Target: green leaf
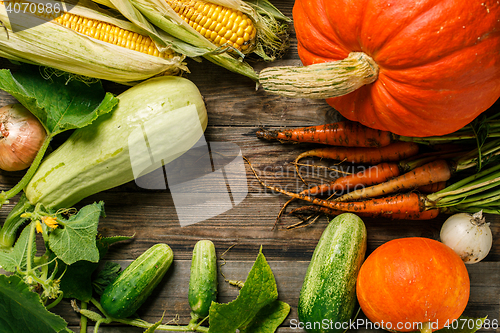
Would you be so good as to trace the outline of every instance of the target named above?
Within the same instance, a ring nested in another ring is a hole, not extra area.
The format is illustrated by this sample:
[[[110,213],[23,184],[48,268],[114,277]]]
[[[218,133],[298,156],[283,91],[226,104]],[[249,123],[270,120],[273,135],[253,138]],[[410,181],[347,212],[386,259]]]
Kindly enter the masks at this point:
[[[18,277],[14,275],[8,277],[0,274],[0,327],[2,333],[36,332],[39,333],[68,332],[67,323],[60,317],[46,310],[41,301],[39,295],[29,290],[28,286]]]
[[[61,279],[60,288],[64,293],[64,298],[75,298],[81,301],[87,302],[91,300],[93,291],[96,290],[94,280],[95,272],[99,265],[100,264],[84,260],[82,260],[66,267],[68,268]],[[129,237],[114,236],[116,237],[111,237],[97,238],[96,243],[99,253],[99,258],[102,259],[108,251],[110,245],[118,241],[129,239]],[[63,272],[65,268],[59,268],[59,272]],[[66,265],[61,261],[61,267],[65,267]]]
[[[251,325],[244,329],[240,330],[241,333],[262,333],[275,332],[278,327],[285,319],[288,315],[290,311],[290,307],[288,304],[278,300],[275,301],[266,306],[261,309],[255,318]]]
[[[81,260],[95,262],[99,262],[99,251],[96,244],[97,229],[99,218],[103,213],[103,202],[99,202],[84,206],[77,214],[72,216],[67,220],[60,223],[62,226],[52,231],[49,236],[49,247],[56,255],[60,259],[65,263],[69,265]]]
[[[102,295],[104,289],[120,275],[121,269],[120,264],[112,262],[107,261],[105,264],[103,269],[97,272],[96,276],[93,280],[92,283],[95,291],[98,295]]]
[[[228,304],[212,303],[209,314],[210,318],[210,325],[209,332],[217,332],[233,333],[237,331],[251,333],[264,332],[269,333],[273,332],[286,316],[283,317],[285,311],[288,315],[289,307],[278,303],[274,303],[278,297],[277,287],[273,273],[264,256],[261,250],[237,298]],[[275,328],[270,331],[269,328]]]
[[[6,69],[0,70],[0,88],[13,96],[40,120],[49,134],[53,136],[66,130],[80,128],[88,125],[98,117],[113,110],[118,101],[112,94],[105,92],[100,81],[92,82],[83,82],[75,78],[71,78],[67,75],[56,75],[54,71],[46,68],[31,65],[23,64],[19,71],[13,72]]]
[[[23,231],[14,246],[12,250],[8,251],[0,251],[0,266],[6,271],[11,272],[15,272],[17,268],[24,269],[26,266],[28,258],[28,245],[30,240],[30,227],[25,227]],[[31,237],[32,246],[31,248],[32,250],[29,258],[33,258],[36,252],[35,237]]]
[[[64,298],[72,298],[87,302],[91,300],[92,296],[92,280],[91,276],[99,264],[83,260],[82,260],[74,263],[68,266],[60,282],[60,290],[63,291]]]

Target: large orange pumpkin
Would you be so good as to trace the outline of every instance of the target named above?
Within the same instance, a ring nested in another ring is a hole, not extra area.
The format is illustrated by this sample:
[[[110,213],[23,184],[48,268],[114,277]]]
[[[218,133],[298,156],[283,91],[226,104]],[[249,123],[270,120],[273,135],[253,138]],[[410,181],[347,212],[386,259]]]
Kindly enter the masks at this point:
[[[298,53],[304,65],[333,62],[344,59],[352,52],[361,52],[369,56],[378,66],[378,77],[374,77],[375,81],[343,96],[326,99],[328,103],[348,119],[360,122],[370,127],[408,136],[426,136],[447,134],[463,127],[488,108],[500,97],[500,3],[496,0],[473,1],[461,0],[355,0],[296,0],[293,10],[294,25],[298,41]],[[287,89],[286,82],[281,86],[268,89],[277,93]],[[299,97],[307,97],[315,88],[311,85],[309,90]],[[321,90],[327,85],[323,82],[319,82]],[[262,81],[265,89],[267,82],[265,77]],[[308,80],[301,78],[301,83]]]
[[[470,284],[467,270],[462,260],[452,249],[440,242],[431,239],[418,237],[411,237],[392,240],[380,246],[368,256],[361,268],[357,280],[356,290],[359,303],[363,312],[369,320],[394,331],[406,332],[415,331],[423,327],[433,331],[452,324],[463,312],[467,304],[470,291]]]

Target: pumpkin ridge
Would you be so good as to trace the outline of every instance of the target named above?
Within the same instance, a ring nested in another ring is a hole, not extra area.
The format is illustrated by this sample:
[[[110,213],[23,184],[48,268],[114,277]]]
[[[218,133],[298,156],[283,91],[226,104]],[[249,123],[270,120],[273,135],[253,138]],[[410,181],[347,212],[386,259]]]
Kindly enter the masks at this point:
[[[387,128],[396,124],[402,127],[408,127],[408,124],[417,124],[432,121],[431,125],[427,126],[427,129],[422,129],[419,133],[430,135],[435,132],[434,123],[443,120],[438,117],[440,114],[432,111],[426,112],[424,106],[415,107],[415,105],[406,101],[402,101],[400,97],[406,97],[408,94],[402,94],[402,96],[396,96],[394,93],[400,92],[400,88],[403,83],[398,81],[398,84],[390,84],[389,81],[393,81],[389,76],[385,75],[379,76],[379,79],[373,87],[372,98],[374,105],[378,102],[385,104],[377,107],[379,109],[383,109],[387,108],[388,100],[390,100],[391,104],[390,110],[386,113],[380,112],[373,112],[371,117],[376,117],[380,123]],[[405,83],[404,84],[411,88],[412,87],[411,83]],[[397,113],[393,112],[397,108]],[[374,99],[373,94],[377,95]],[[439,125],[441,128],[443,125]]]
[[[380,51],[375,60],[381,67],[385,67],[387,62],[392,62],[392,68],[405,68],[411,66],[429,63],[455,52],[459,52],[468,47],[483,42],[488,35],[496,32],[494,26],[499,26],[498,21],[494,19],[498,14],[498,4],[486,15],[482,13],[481,20],[470,14],[464,9],[473,10],[473,5],[447,0],[431,6],[428,11],[415,16],[413,20],[405,23],[404,27],[397,36],[411,47],[405,48],[402,43],[393,45],[387,44]],[[394,50],[407,50],[408,54],[402,53],[400,57],[393,57]],[[443,14],[443,12],[452,12],[458,15],[448,14]],[[425,15],[432,17],[432,19],[426,19]],[[397,42],[396,38],[390,42]],[[419,56],[414,56],[415,51]],[[411,62],[403,62],[399,60],[409,61]],[[387,51],[387,56],[383,53]],[[455,9],[459,4],[459,8]]]
[[[394,28],[392,33],[385,38],[383,42],[379,40],[377,43],[376,52],[367,52],[367,54],[371,56],[379,66],[384,67],[386,62],[380,62],[376,55],[385,49],[386,45],[390,45],[393,41],[399,39],[404,31],[422,16],[433,9],[433,6],[429,5],[429,8],[426,9],[417,13],[408,21],[406,21],[402,24],[403,28]],[[365,35],[363,31],[369,31],[373,28],[370,26],[366,28],[364,24],[360,30],[359,36]],[[363,22],[367,21],[369,20],[364,19],[369,12],[368,5],[363,12]],[[360,45],[364,51],[365,50],[364,43],[360,41]],[[371,35],[370,33],[366,35]],[[444,0],[439,1],[443,2]]]
[[[373,126],[367,119],[377,119],[377,123],[382,124],[381,128],[376,129],[385,130],[388,128],[387,123],[392,124],[397,123],[401,126],[407,126],[408,122],[407,121],[408,118],[415,118],[416,114],[406,105],[400,101],[397,97],[393,95],[392,90],[387,87],[387,80],[390,79],[381,69],[377,81],[365,87],[370,91],[369,94],[371,97],[372,103],[377,103],[377,101],[384,101],[384,105],[377,106],[377,110],[386,109],[389,100],[393,105],[397,105],[400,112],[397,117],[391,112],[374,112],[374,108],[370,114],[360,113],[366,116],[356,119],[361,123]],[[378,98],[373,98],[374,93]],[[362,103],[357,106],[362,108]],[[423,120],[429,120],[418,117]],[[333,99],[332,103],[336,103]]]
[[[299,55],[301,60],[304,65],[309,65],[318,62],[318,58],[328,59],[335,58],[342,59],[346,57],[350,52],[341,38],[335,31],[330,23],[326,20],[318,21],[318,18],[327,17],[324,3],[316,9],[313,16],[309,11],[308,0],[303,1],[296,1],[293,8],[293,13],[296,29],[304,29],[297,26],[304,25],[308,27],[307,32],[308,36],[297,36],[298,43],[301,44],[303,49],[307,49],[309,54],[317,59],[314,61],[307,61],[312,56],[304,57]],[[328,27],[327,31],[319,29],[324,26]],[[311,48],[314,50],[312,53]]]

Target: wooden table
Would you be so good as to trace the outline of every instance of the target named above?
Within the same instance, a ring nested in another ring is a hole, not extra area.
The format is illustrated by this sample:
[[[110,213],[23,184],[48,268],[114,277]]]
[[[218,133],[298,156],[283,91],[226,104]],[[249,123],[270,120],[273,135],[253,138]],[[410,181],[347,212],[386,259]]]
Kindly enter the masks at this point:
[[[320,217],[315,223],[307,227],[288,230],[285,226],[298,222],[297,218],[285,215],[277,227],[272,230],[278,211],[287,200],[285,196],[267,191],[260,185],[247,167],[248,196],[234,208],[208,220],[184,227],[180,227],[170,191],[144,190],[132,182],[90,197],[82,203],[104,200],[107,216],[100,222],[99,231],[103,236],[124,235],[135,235],[134,240],[113,246],[105,259],[119,262],[124,266],[155,243],[164,242],[170,245],[175,255],[174,263],[155,293],[140,310],[139,314],[145,320],[156,322],[165,310],[165,322],[177,316],[179,324],[185,324],[190,320],[187,293],[190,261],[194,244],[202,238],[214,241],[219,256],[230,247],[234,245],[224,256],[226,264],[219,269],[227,278],[244,280],[261,247],[275,274],[280,298],[292,306],[291,312],[278,333],[303,332],[291,326],[291,320],[297,319],[297,303],[304,275],[317,242],[328,222],[325,216]],[[208,142],[227,142],[237,145],[267,183],[283,187],[293,191],[302,185],[290,163],[299,152],[306,150],[309,146],[266,142],[255,138],[255,131],[261,127],[274,128],[324,124],[340,119],[339,114],[322,100],[290,99],[267,94],[249,79],[216,66],[205,60],[201,63],[189,61],[191,73],[184,75],[197,85],[205,99],[210,122],[204,136]],[[500,308],[500,244],[497,240],[500,236],[499,217],[488,215],[495,240],[491,253],[480,263],[468,266],[472,286],[470,300],[464,314],[468,316],[487,316],[491,319],[498,319]],[[368,233],[368,253],[388,240],[402,237],[419,236],[437,239],[445,216],[441,216],[431,221],[396,221],[380,218],[364,218]],[[69,300],[64,300],[53,310],[68,321],[75,332],[79,331],[79,316],[71,309]],[[277,61],[272,65],[300,65],[292,26],[290,48],[282,60]],[[238,295],[238,289],[227,284],[220,274],[219,302],[229,302]],[[2,172],[0,176],[0,190],[6,190],[16,183],[23,174]],[[291,17],[293,0],[277,0],[273,3],[286,15]],[[142,330],[115,326],[103,326],[100,332],[142,332]],[[105,81],[106,90],[119,93],[127,88]],[[15,200],[0,211],[0,219],[4,219]],[[7,94],[0,92],[2,105],[14,100]],[[272,64],[261,62],[254,65],[259,70]],[[367,331],[362,326],[356,331]],[[494,331],[490,328],[480,331]]]

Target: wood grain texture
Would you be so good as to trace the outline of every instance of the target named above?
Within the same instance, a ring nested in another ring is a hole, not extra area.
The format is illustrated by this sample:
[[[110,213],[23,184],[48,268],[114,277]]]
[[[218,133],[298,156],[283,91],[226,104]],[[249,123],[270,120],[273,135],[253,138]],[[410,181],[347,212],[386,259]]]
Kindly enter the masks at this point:
[[[179,325],[186,324],[189,320],[189,308],[187,296],[188,292],[190,260],[181,260],[175,259],[173,264],[160,284],[138,313],[141,318],[150,322],[157,322],[165,311],[164,323],[177,317]],[[482,262],[475,265],[467,265],[471,282],[471,294],[468,305],[463,314],[469,316],[483,316],[488,315],[489,319],[498,318],[500,307],[498,297],[500,287],[491,288],[490,278],[500,278],[500,266],[498,262]],[[300,290],[309,262],[288,260],[284,261],[275,260],[269,262],[275,276],[278,288],[279,299],[290,304],[291,308],[290,314],[278,331],[279,333],[304,332],[298,325],[297,306]],[[225,278],[244,281],[254,261],[226,260],[225,265],[221,264],[225,261],[219,260],[219,289],[218,302],[225,303],[234,300],[238,294],[238,288],[225,282]],[[78,326],[78,316],[68,305],[66,300],[64,303],[57,306],[54,311],[67,319],[71,325]],[[377,332],[362,313],[352,325],[360,332]],[[106,325],[99,331],[105,333],[118,332],[117,328],[112,325]],[[118,261],[125,268],[131,261]],[[124,330],[120,326],[121,332],[140,332],[140,330]],[[493,329],[482,328],[482,332],[493,331]],[[267,248],[263,248],[263,253],[267,255]],[[219,257],[224,251],[216,251]],[[248,251],[255,254],[259,251]],[[88,307],[95,311],[95,307]]]
[[[156,242],[164,242],[170,245],[175,255],[174,264],[156,293],[139,312],[145,320],[157,321],[165,310],[166,322],[178,313],[180,323],[187,323],[189,316],[187,297],[187,286],[192,249],[197,240],[208,239],[213,241],[219,255],[231,246],[235,245],[225,256],[227,263],[220,271],[232,279],[244,279],[261,246],[276,276],[280,298],[292,306],[291,313],[278,332],[283,333],[304,332],[291,327],[291,320],[297,318],[296,307],[302,280],[315,247],[328,221],[324,215],[309,227],[287,230],[287,226],[299,221],[296,217],[284,215],[277,228],[273,229],[277,214],[287,197],[262,187],[245,164],[246,180],[248,193],[241,203],[224,213],[192,225],[181,227],[170,190],[147,190],[132,182],[92,196],[81,202],[79,206],[100,200],[104,200],[107,217],[101,220],[98,232],[104,236],[123,235],[135,235],[134,240],[114,245],[106,256],[106,260],[118,261],[124,266]],[[249,79],[216,66],[205,60],[200,63],[188,60],[190,72],[184,75],[198,86],[206,102],[209,120],[205,135],[207,142],[227,142],[236,145],[249,160],[265,183],[295,192],[305,188],[291,163],[298,154],[312,146],[303,144],[284,144],[259,140],[255,136],[255,131],[262,127],[273,129],[324,124],[340,120],[340,115],[322,100],[291,99],[267,94]],[[495,240],[492,250],[483,262],[468,266],[472,282],[471,299],[464,315],[473,316],[488,316],[489,319],[498,319],[500,308],[500,243]],[[432,221],[398,221],[370,218],[364,219],[368,234],[368,253],[389,240],[402,237],[420,236],[438,239],[440,227],[447,216],[440,216]],[[311,184],[331,179],[332,173],[318,166],[338,167],[338,161],[322,161],[311,159],[307,163],[314,163],[314,168],[301,168],[301,173]],[[267,66],[300,65],[294,32],[292,25],[290,49],[283,58],[272,63],[254,62],[255,68],[259,70]],[[71,308],[67,299],[54,309],[69,322],[75,332],[79,332],[77,315]],[[22,177],[23,172],[0,172],[0,190],[8,190]],[[228,302],[236,297],[238,289],[227,285],[221,275],[219,301]],[[135,333],[143,330],[119,326],[105,326],[99,332],[108,333]],[[500,217],[488,215],[494,239],[500,238]],[[291,17],[293,0],[272,1],[286,15]],[[103,82],[105,89],[117,94],[128,88],[109,82]],[[17,200],[18,196],[0,210],[0,220],[4,219]],[[10,96],[0,90],[0,106],[16,101]],[[63,142],[69,132],[53,139],[53,148]],[[3,68],[16,68],[10,63],[0,59]],[[353,166],[342,164],[342,170],[352,171]],[[357,332],[376,332],[359,326]],[[302,203],[294,202],[289,208],[299,207]],[[481,331],[491,332],[492,328]]]

